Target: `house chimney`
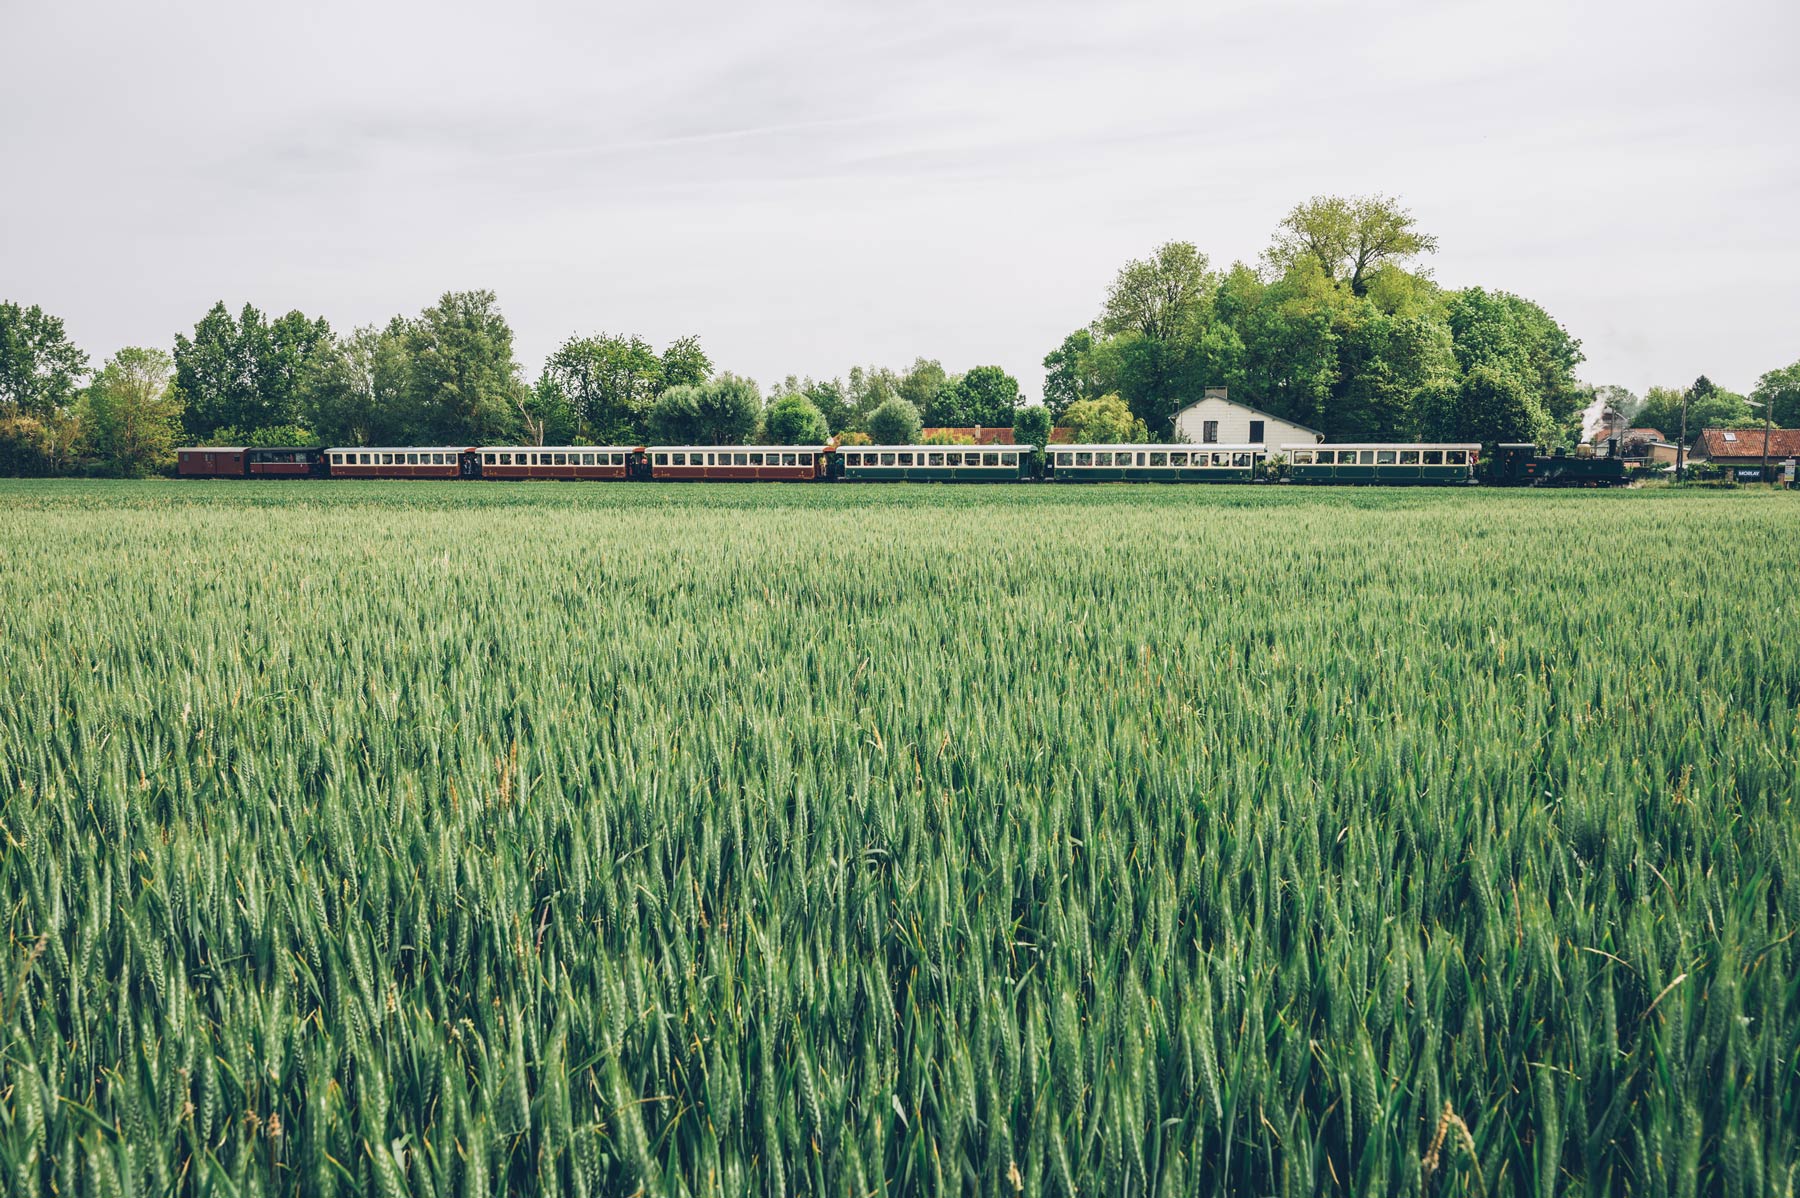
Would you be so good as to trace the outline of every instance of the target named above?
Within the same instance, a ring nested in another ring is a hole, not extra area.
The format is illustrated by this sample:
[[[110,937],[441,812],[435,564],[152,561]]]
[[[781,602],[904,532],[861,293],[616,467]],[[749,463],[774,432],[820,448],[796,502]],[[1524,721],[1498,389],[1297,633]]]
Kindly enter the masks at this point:
[[[1204,389],[1203,398],[1208,399],[1216,399],[1228,401],[1228,388],[1224,387],[1208,387]]]

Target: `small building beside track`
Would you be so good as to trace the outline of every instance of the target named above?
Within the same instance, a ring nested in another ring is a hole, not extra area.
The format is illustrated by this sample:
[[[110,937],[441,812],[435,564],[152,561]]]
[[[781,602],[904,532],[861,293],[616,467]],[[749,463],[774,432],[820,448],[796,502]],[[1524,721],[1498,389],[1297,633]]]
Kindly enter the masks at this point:
[[[1179,410],[1173,418],[1173,430],[1176,440],[1196,445],[1207,444],[1239,445],[1250,444],[1277,445],[1323,441],[1323,434],[1307,426],[1277,417],[1250,406],[1229,400],[1225,388],[1209,388],[1203,399]]]

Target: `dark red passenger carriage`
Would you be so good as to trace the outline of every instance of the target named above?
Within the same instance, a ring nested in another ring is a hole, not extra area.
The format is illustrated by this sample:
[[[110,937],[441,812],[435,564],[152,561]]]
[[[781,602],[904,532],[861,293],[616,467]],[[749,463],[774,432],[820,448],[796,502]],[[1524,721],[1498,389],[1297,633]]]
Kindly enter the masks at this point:
[[[638,447],[608,446],[529,446],[499,447],[483,446],[480,450],[480,478],[491,480],[561,479],[568,480],[623,480],[629,478],[631,467],[641,452]]]
[[[397,478],[408,479],[427,478],[444,479],[471,478],[479,476],[479,452],[472,447],[381,447],[333,449],[327,451],[327,469],[331,478]]]

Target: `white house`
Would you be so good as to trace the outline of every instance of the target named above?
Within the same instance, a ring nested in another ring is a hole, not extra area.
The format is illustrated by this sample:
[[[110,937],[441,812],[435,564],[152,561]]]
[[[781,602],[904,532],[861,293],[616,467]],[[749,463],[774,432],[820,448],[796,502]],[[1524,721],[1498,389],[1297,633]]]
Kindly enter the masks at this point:
[[[1196,444],[1249,444],[1262,443],[1277,445],[1323,440],[1323,435],[1316,430],[1279,418],[1246,405],[1229,401],[1225,388],[1208,388],[1203,399],[1180,410],[1172,420],[1177,439]]]

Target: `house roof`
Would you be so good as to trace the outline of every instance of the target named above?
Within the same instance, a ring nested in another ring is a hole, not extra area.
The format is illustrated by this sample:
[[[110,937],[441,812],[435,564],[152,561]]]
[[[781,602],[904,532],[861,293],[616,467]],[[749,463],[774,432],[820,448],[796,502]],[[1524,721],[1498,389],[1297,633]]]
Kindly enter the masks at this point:
[[[1658,429],[1647,427],[1635,427],[1622,429],[1602,427],[1592,439],[1594,443],[1603,442],[1613,437],[1617,437],[1622,440],[1643,440],[1647,439],[1664,440],[1664,434]]]
[[[974,444],[1014,444],[1013,429],[1009,426],[1002,427],[966,426],[930,426],[921,429],[921,439],[946,433],[951,435],[970,439]]]
[[[1709,429],[1702,430],[1695,447],[1697,453],[1711,459],[1761,460],[1763,454],[1764,431],[1760,429]],[[1790,457],[1800,457],[1800,429],[1773,429],[1768,432],[1768,457],[1777,461]]]
[[[1226,404],[1269,420],[1279,422],[1312,434],[1319,437],[1324,437],[1319,431],[1292,419],[1279,416],[1223,396],[1207,395],[1200,400],[1185,406],[1176,413],[1174,419],[1179,420],[1181,414],[1205,403],[1214,401]]]
[[[956,426],[929,426],[921,429],[921,438],[946,433],[962,438],[966,438],[976,444],[999,444],[1008,445],[1016,443],[1013,431],[1011,427]],[[1066,426],[1054,426],[1048,439],[1050,443],[1071,443],[1071,432]]]

